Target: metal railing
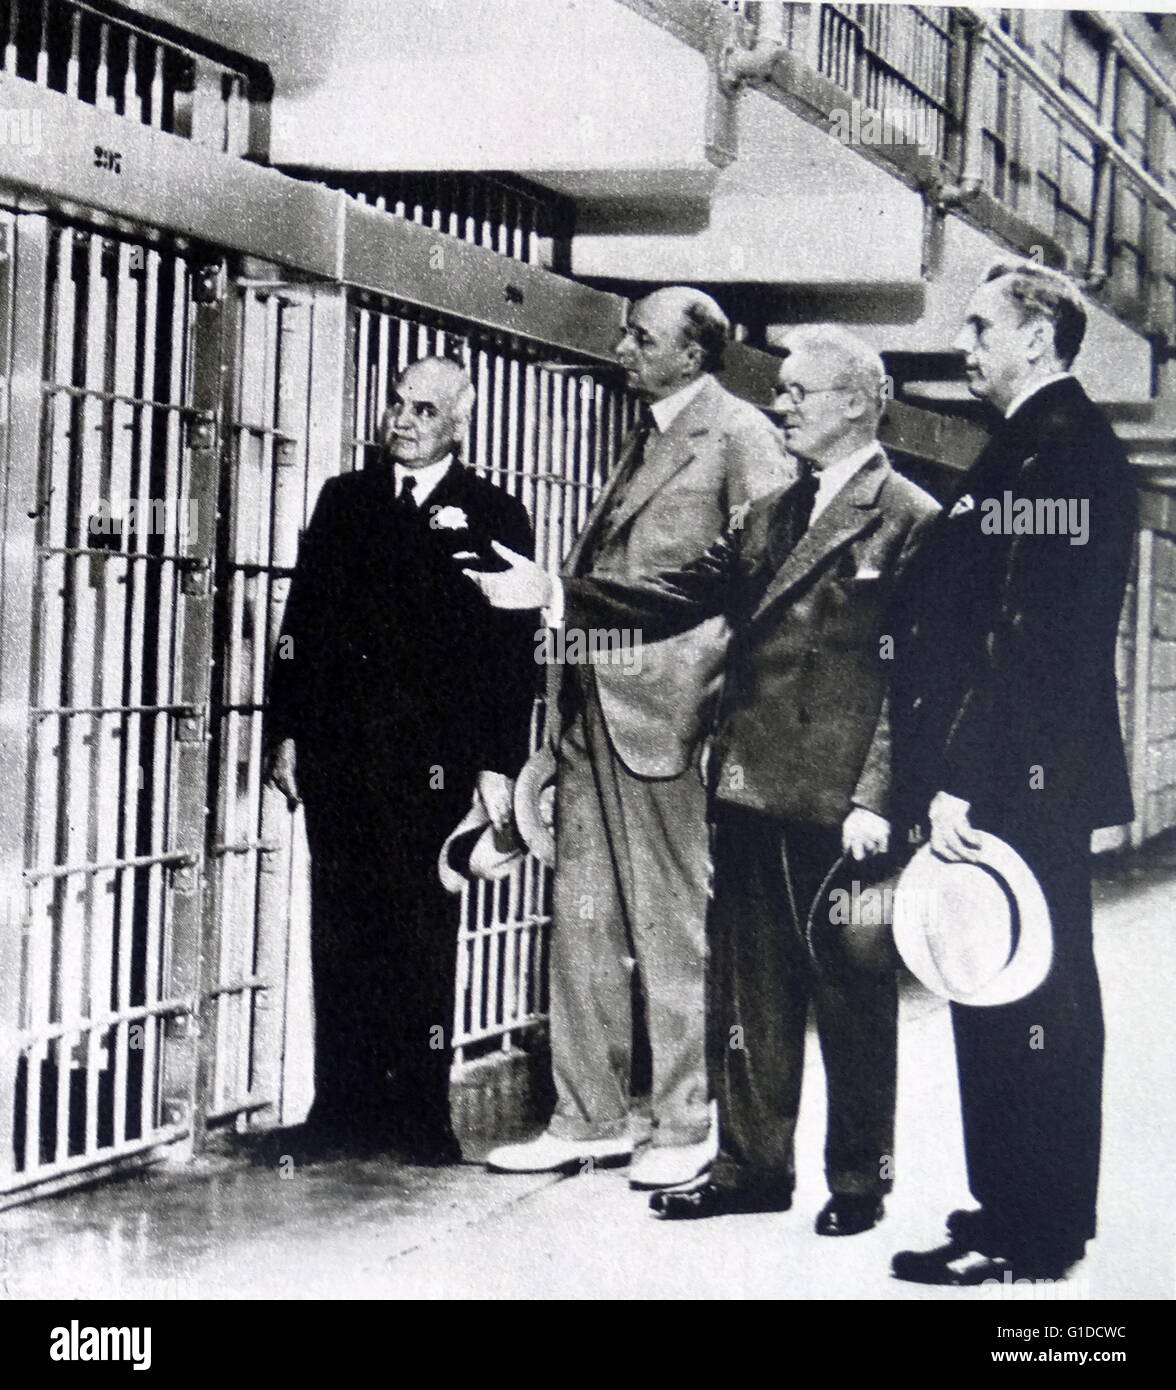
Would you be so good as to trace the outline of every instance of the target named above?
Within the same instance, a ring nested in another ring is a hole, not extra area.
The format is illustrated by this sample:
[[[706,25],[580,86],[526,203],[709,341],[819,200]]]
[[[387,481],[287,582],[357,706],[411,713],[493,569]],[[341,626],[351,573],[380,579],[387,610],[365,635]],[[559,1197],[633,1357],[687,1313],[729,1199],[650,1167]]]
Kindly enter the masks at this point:
[[[980,17],[968,34],[971,100],[965,110],[961,183],[976,179],[984,192],[1063,247],[1068,266],[1097,290],[1106,285],[1116,306],[1159,332],[1171,332],[1174,325],[1172,289],[1173,255],[1176,244],[1176,183],[1168,166],[1174,151],[1173,93],[1149,70],[1113,23],[1102,18],[1085,33],[1072,27],[1070,47],[1098,60],[1095,92],[1068,78],[1063,49],[1061,69],[1052,73],[1041,61],[1043,44],[1031,53],[1023,41]],[[977,161],[977,141],[984,145]]]
[[[548,189],[488,174],[407,173],[394,172],[375,174],[301,174],[297,176],[338,189],[358,202],[522,262],[551,268],[565,258],[572,227],[572,205]]]
[[[745,40],[781,49],[863,108],[855,130],[874,130],[870,154],[893,162],[921,184],[940,209],[953,208],[997,231],[1024,251],[1065,265],[1121,315],[1156,335],[1176,337],[1176,90],[1136,38],[1115,17],[1098,12],[1010,11],[900,5],[786,5],[783,12],[766,4],[744,7],[738,18]],[[844,100],[831,94],[820,100],[827,118]]]
[[[253,104],[264,81],[261,65],[241,61],[238,65],[187,42],[152,31],[149,20],[139,21],[85,0],[0,0],[0,70],[151,128],[183,137],[221,152],[237,155],[250,154]]]
[[[816,68],[868,107],[880,113],[901,112],[901,127],[932,153],[944,155],[950,120],[948,85],[952,42],[947,11],[942,7],[859,5],[821,5],[816,20],[817,39]]]

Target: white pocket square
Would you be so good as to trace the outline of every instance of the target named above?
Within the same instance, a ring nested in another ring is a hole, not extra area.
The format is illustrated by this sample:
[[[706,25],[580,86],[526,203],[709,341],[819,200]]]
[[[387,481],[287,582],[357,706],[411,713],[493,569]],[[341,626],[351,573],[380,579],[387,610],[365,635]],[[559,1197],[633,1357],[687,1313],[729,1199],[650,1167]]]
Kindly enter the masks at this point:
[[[854,578],[859,581],[877,580],[882,577],[881,571],[875,567],[869,566],[862,566],[857,571]]]
[[[975,502],[973,498],[970,494],[965,494],[959,498],[949,513],[949,519],[965,514],[975,508]]]

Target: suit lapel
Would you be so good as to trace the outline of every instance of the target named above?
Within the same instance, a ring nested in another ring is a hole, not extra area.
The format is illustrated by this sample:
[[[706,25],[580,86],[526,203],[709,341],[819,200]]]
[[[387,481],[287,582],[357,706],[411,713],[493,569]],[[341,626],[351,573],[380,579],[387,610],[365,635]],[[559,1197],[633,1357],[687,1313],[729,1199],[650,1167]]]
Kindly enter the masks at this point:
[[[614,534],[627,524],[660,490],[670,479],[693,459],[700,441],[711,432],[720,404],[721,387],[711,379],[677,415],[665,433],[652,436],[646,444],[645,456],[638,470],[626,484],[624,494],[610,516],[609,535]],[[635,444],[635,436],[631,436],[607,486],[598,500],[565,565],[565,573],[573,574],[586,546],[597,539],[597,532]]]
[[[435,510],[445,506],[462,506],[468,499],[467,472],[464,466],[455,459],[439,480],[433,491],[422,503],[421,510],[426,516],[433,514]]]
[[[856,473],[818,516],[785,559],[765,590],[752,616],[753,621],[800,583],[833,552],[840,549],[874,522],[877,516],[877,501],[880,490],[891,469],[885,454],[880,451]],[[787,505],[788,494],[784,494],[780,503]]]
[[[1041,388],[1020,405],[1011,418],[998,420],[985,444],[943,511],[941,521],[948,520],[954,503],[964,496],[978,497],[989,493],[998,494],[1012,479],[1039,447],[1043,416],[1055,411],[1071,412],[1088,398],[1081,384],[1074,377],[1066,377]]]
[[[678,414],[664,433],[652,437],[647,445],[643,463],[627,488],[615,513],[614,530],[618,530],[629,522],[671,478],[694,458],[700,440],[711,432],[717,407],[715,394],[719,388],[715,382],[708,382]]]

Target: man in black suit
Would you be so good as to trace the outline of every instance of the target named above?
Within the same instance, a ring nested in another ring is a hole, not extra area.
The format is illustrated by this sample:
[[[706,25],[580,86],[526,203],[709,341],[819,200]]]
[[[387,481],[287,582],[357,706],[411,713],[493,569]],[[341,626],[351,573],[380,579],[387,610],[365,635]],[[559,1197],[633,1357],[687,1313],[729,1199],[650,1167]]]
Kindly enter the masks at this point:
[[[882,362],[868,346],[841,328],[823,327],[793,333],[779,374],[777,399],[787,447],[805,466],[798,481],[750,502],[701,560],[650,577],[568,576],[563,580],[570,628],[629,626],[653,641],[718,615],[732,628],[711,755],[714,878],[709,914],[708,1070],[719,1113],[719,1152],[708,1178],[692,1187],[655,1192],[649,1205],[656,1215],[675,1219],[789,1208],[794,1184],[794,1134],[800,1099],[808,1002],[814,1000],[828,1083],[826,1173],[831,1193],[816,1226],[827,1237],[857,1234],[877,1224],[892,1180],[897,1002],[893,963],[872,968],[836,949],[825,968],[815,968],[806,943],[806,921],[820,885],[843,852],[860,862],[888,849],[890,773],[885,619],[894,584],[936,507],[932,499],[892,469],[875,436],[884,403]],[[486,576],[481,584],[495,602],[504,600],[511,576]],[[513,564],[520,580],[533,566]]]
[[[981,1207],[949,1216],[950,1243],[932,1252],[900,1252],[892,1267],[899,1278],[933,1284],[976,1284],[992,1278],[1060,1278],[1094,1235],[1099,1163],[1103,1024],[1092,942],[1089,848],[1092,829],[1128,822],[1133,814],[1116,699],[1114,648],[1135,530],[1135,493],[1123,447],[1069,370],[1082,342],[1087,318],[1080,294],[1065,276],[1028,262],[996,265],[971,300],[960,339],[970,390],[1004,416],[912,570],[892,698],[896,769],[911,818],[929,820],[931,849],[947,861],[975,859],[977,830],[991,831],[1019,851],[1042,883],[1052,919],[1054,950],[1051,974],[1023,1000],[991,1008],[952,1004],[969,1185]]]
[[[523,505],[463,466],[458,456],[474,394],[463,368],[449,359],[427,358],[408,366],[395,384],[381,426],[382,459],[374,466],[327,480],[304,536],[271,674],[267,720],[271,782],[292,801],[304,801],[312,868],[312,960],[315,1013],[315,1099],[300,1146],[302,1152],[386,1150],[428,1162],[461,1160],[450,1125],[448,1090],[456,960],[455,905],[437,880],[440,845],[468,808],[475,785],[495,825],[509,823],[513,776],[524,758],[536,666],[533,655],[534,616],[489,613],[455,555],[488,554],[488,539],[509,533],[528,554],[534,543]]]

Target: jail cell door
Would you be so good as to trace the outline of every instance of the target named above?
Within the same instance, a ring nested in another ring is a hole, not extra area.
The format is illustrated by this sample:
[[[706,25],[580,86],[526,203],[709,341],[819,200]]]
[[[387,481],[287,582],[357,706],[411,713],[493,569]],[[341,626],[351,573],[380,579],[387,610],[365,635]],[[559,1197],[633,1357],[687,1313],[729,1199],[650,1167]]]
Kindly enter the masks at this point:
[[[312,1075],[309,967],[309,867],[301,817],[292,814],[281,795],[264,784],[263,711],[269,661],[284,659],[277,640],[300,537],[325,476],[339,470],[339,426],[335,426],[325,448],[311,447],[326,418],[339,418],[340,382],[331,364],[338,360],[343,336],[334,292],[238,281],[228,287],[230,357],[226,377],[226,436],[219,511],[216,576],[212,784],[210,788],[210,878],[206,917],[208,974],[205,1002],[201,1108],[206,1125],[239,1128],[300,1120],[311,1100]]]
[[[464,363],[475,386],[476,398],[465,451],[467,465],[523,502],[534,524],[537,556],[554,574],[580,528],[620,446],[630,409],[623,395],[582,365],[553,362],[544,346],[494,333],[463,321],[437,320],[417,309],[356,293],[348,315],[348,392],[344,412],[354,468],[376,457],[379,419],[396,374],[410,362],[428,354],[448,355]],[[452,1041],[457,1066],[489,1052],[507,1049],[538,1027],[546,1014],[546,935],[549,922],[549,874],[530,856],[503,880],[474,882],[463,891],[457,919],[457,980]],[[532,727],[532,747],[538,740],[543,714],[538,701]]]
[[[38,455],[28,460],[37,502],[7,525],[28,529],[32,591],[29,623],[24,893],[16,979],[0,983],[19,997],[1,1099],[0,1189],[43,1188],[189,1135],[195,1070],[210,620],[209,576],[217,462],[215,419],[199,410],[203,358],[220,352],[216,314],[193,303],[191,268],[177,251],[21,216],[17,240],[20,302],[14,355],[41,368]],[[18,816],[25,788],[9,785],[6,816]],[[10,586],[5,603],[18,605],[22,596]]]

